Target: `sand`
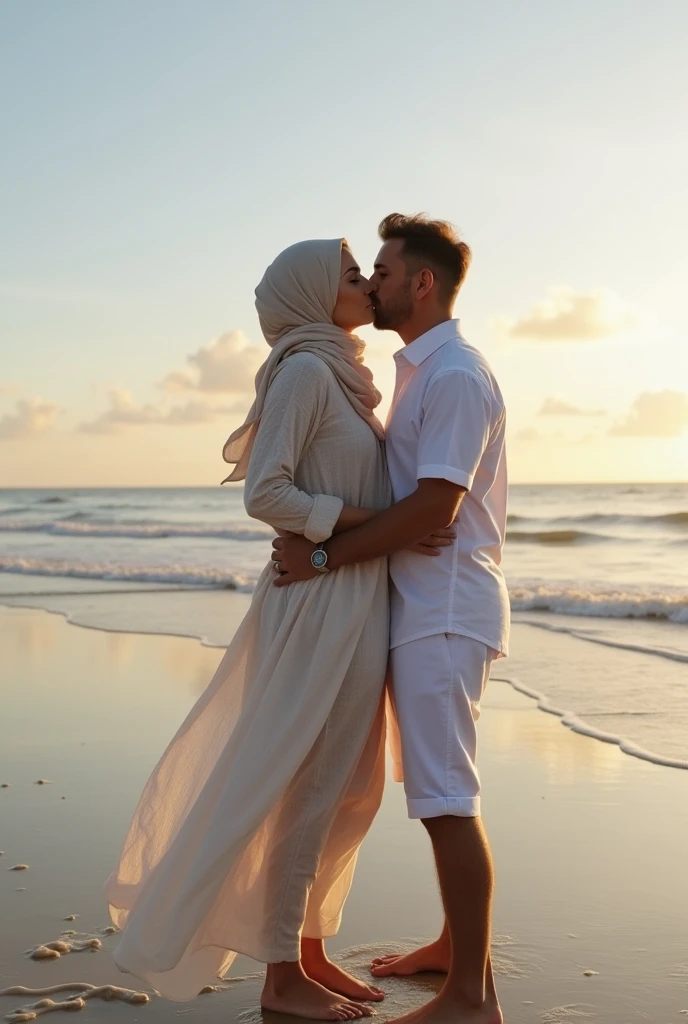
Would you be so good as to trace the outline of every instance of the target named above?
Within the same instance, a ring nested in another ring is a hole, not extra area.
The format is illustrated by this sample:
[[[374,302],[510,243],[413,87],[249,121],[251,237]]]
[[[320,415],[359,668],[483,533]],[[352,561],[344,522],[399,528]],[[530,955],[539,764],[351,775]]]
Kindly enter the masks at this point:
[[[116,986],[143,991],[114,967],[102,884],[116,858],[128,820],[145,779],[180,720],[211,677],[222,653],[194,640],[77,628],[56,614],[15,608],[0,610],[0,779],[7,784],[0,792],[0,987],[39,989],[81,983],[81,991],[0,996],[0,1016],[45,999],[70,1003],[78,1021],[167,1022],[178,1019],[257,1022],[261,966],[241,957],[232,969],[236,980],[181,1006],[152,997],[147,1004],[128,1003],[106,988],[104,996],[87,986]],[[618,748],[572,732],[503,682],[491,681],[480,726],[485,821],[493,843],[497,872],[494,954],[505,1017],[510,1024],[650,1021],[654,1024],[677,1024],[687,1018],[688,990],[686,851],[688,847],[688,774],[626,756]],[[372,955],[412,945],[437,933],[441,918],[428,843],[421,826],[406,819],[402,788],[390,781],[380,813],[362,851],[342,930],[329,947],[362,973]],[[440,982],[436,976],[382,981],[389,998],[377,1008],[381,1021],[426,1000]],[[515,628],[522,676],[530,656],[537,660],[537,631]],[[59,943],[72,949],[51,960],[31,960],[31,951]],[[559,671],[576,672],[563,655]]]

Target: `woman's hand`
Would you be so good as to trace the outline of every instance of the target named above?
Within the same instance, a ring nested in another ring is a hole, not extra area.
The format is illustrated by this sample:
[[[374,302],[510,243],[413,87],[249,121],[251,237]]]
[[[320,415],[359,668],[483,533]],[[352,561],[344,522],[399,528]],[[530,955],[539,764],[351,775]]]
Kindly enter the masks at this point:
[[[456,528],[454,524],[451,527],[438,529],[422,540],[407,549],[411,551],[429,556],[437,556],[441,553],[441,549],[451,545],[456,536]]]

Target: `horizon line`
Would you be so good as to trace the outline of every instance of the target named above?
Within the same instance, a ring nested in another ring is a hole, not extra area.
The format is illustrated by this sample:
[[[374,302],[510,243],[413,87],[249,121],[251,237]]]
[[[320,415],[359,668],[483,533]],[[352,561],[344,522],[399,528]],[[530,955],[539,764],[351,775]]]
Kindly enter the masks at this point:
[[[7,491],[90,490],[182,490],[213,489],[228,486],[221,484],[199,484],[195,485],[181,484],[138,485],[134,484],[115,485],[93,484],[81,485],[10,485],[0,486],[0,494]],[[509,483],[509,487],[542,486],[657,486],[688,485],[688,478],[681,480],[593,480],[578,481],[574,480],[564,481],[514,481]],[[230,489],[237,489],[244,485],[241,481],[228,484]]]

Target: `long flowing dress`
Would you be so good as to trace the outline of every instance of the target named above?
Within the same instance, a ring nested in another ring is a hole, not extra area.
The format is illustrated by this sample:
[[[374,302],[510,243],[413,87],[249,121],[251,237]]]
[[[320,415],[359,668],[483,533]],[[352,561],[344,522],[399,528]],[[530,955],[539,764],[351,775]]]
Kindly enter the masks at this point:
[[[384,778],[384,687],[389,641],[387,564],[381,559],[347,567],[283,588],[275,588],[272,562],[262,572],[249,610],[208,687],[171,742],[142,793],[118,865],[105,886],[112,920],[123,931],[113,955],[118,965],[172,1000],[187,1000],[227,970],[238,952],[268,963],[299,959],[300,934],[323,938],[337,931],[360,845],[379,806]],[[313,353],[296,353],[285,359],[269,389],[246,480],[245,501],[249,514],[279,529],[303,533],[316,543],[329,537],[344,504],[383,509],[392,501],[382,443],[351,406],[331,369]]]

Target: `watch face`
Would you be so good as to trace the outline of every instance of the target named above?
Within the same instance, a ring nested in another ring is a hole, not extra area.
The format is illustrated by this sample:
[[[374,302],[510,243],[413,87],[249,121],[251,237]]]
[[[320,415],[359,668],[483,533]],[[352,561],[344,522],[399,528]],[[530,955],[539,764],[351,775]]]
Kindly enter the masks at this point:
[[[312,555],[311,559],[312,563],[315,568],[320,568],[326,566],[327,558],[326,553],[321,550],[316,550]]]

